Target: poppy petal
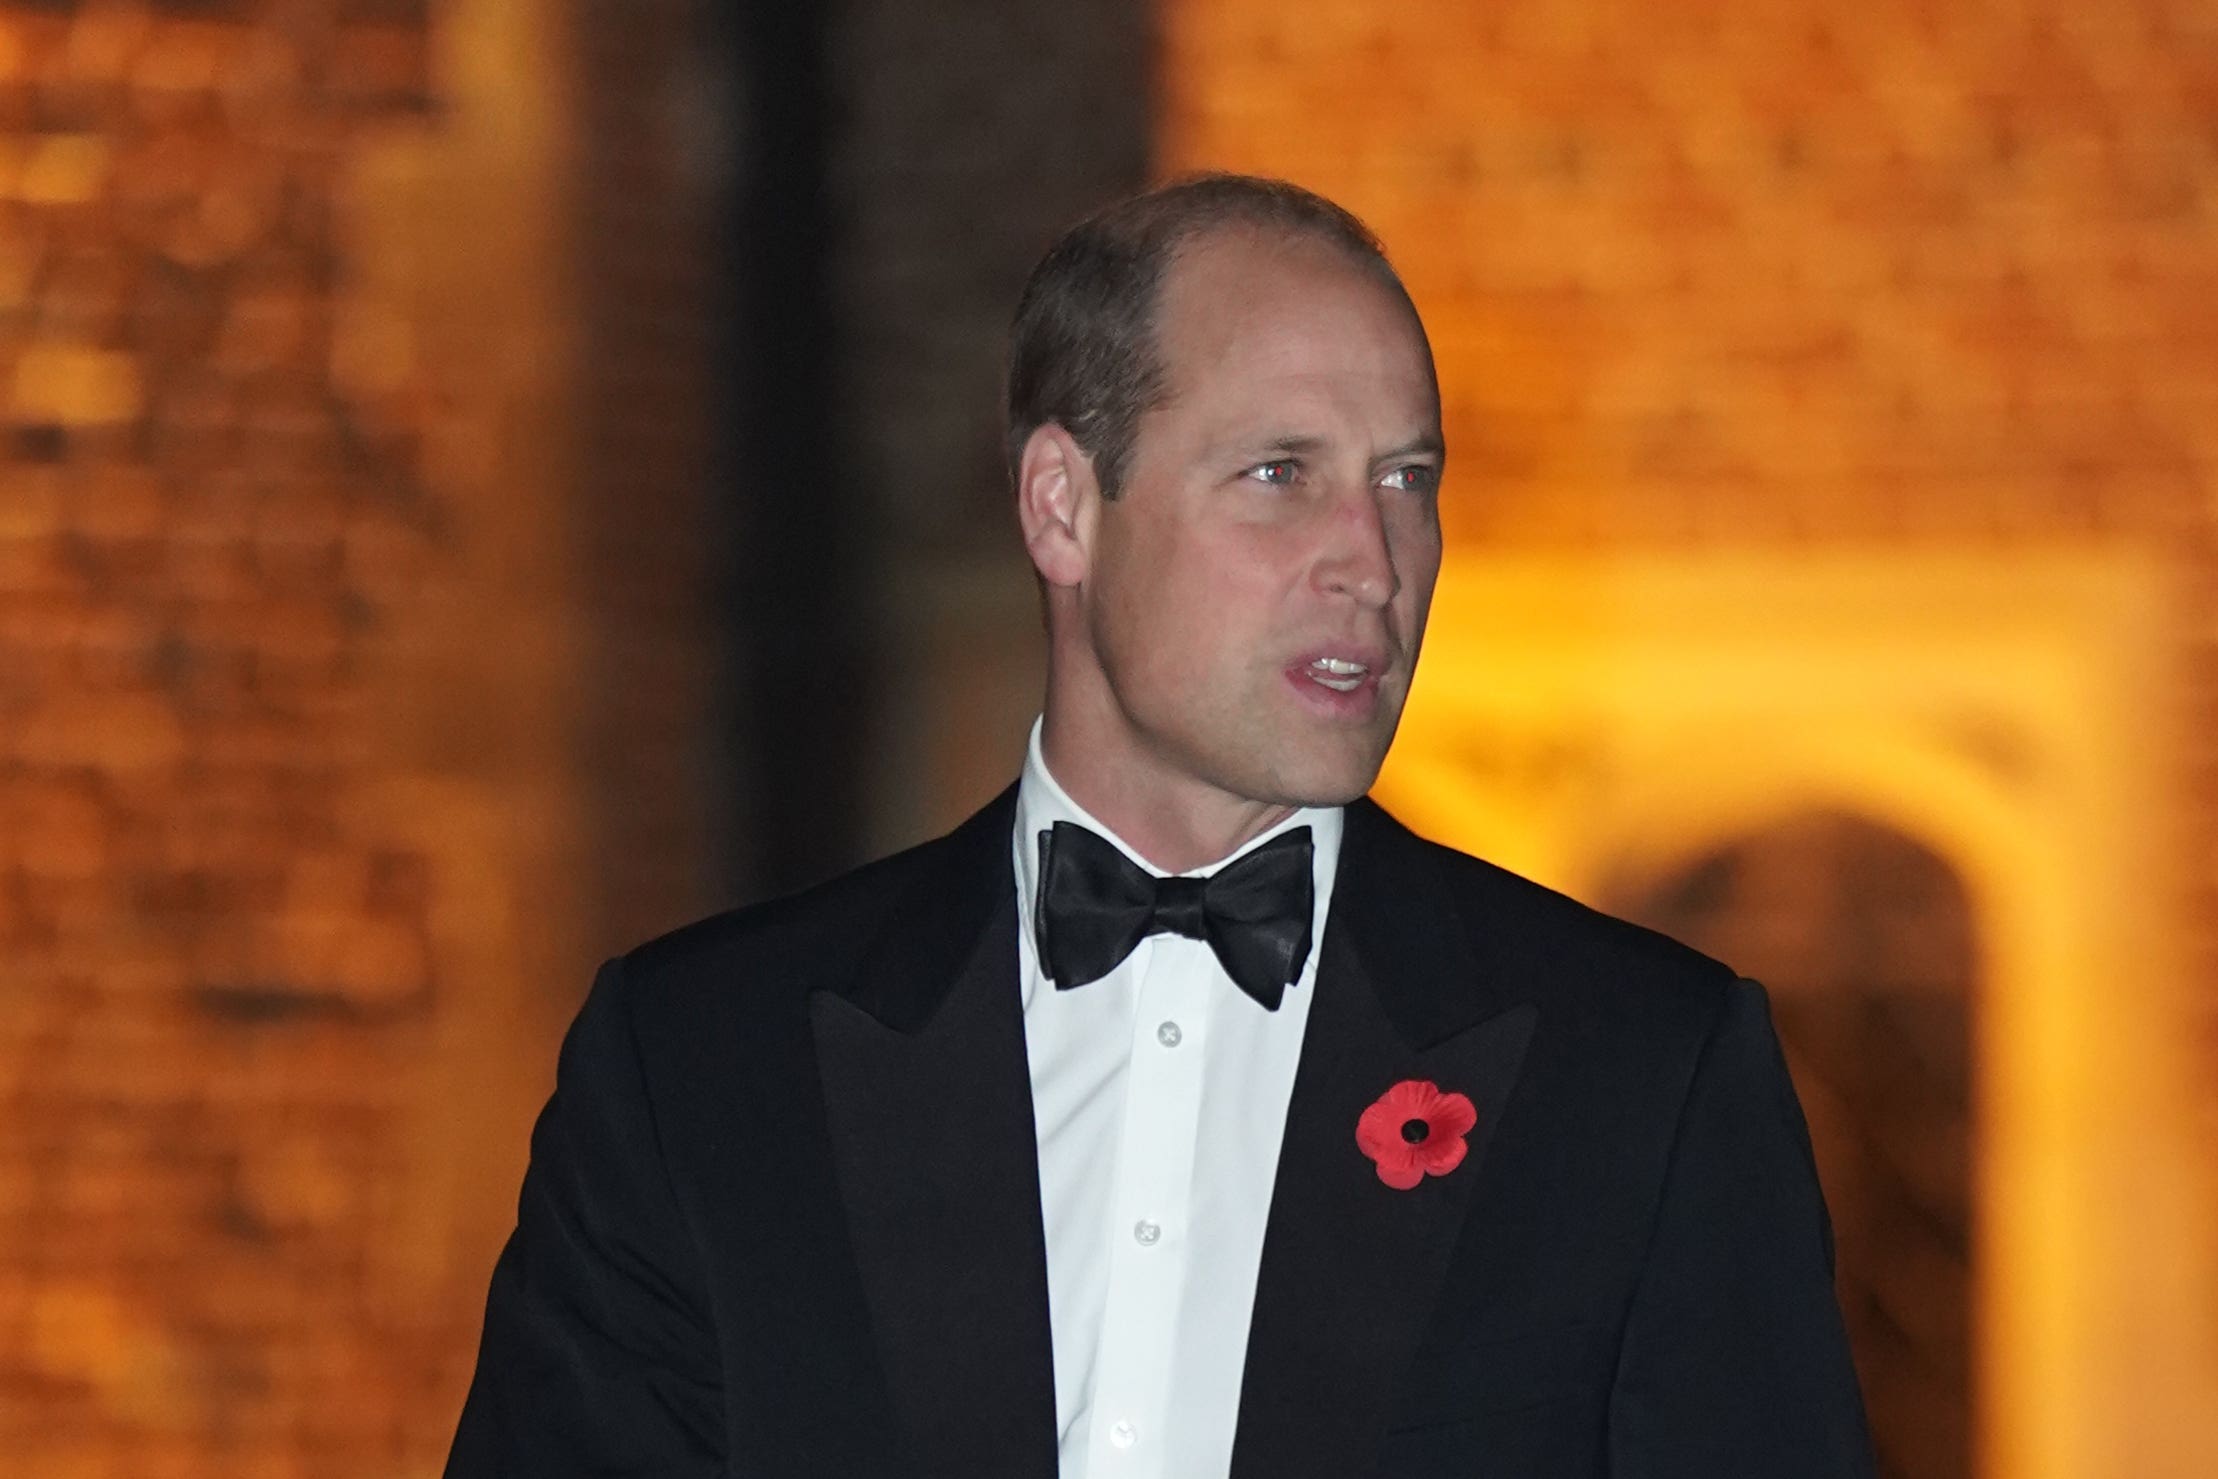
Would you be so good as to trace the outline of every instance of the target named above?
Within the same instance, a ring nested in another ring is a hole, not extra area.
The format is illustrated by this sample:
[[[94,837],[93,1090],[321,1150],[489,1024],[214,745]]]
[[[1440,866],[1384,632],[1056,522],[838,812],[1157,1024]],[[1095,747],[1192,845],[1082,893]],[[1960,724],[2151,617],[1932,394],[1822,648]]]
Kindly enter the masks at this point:
[[[1441,1096],[1431,1117],[1434,1132],[1441,1135],[1457,1137],[1465,1135],[1475,1126],[1477,1119],[1475,1107],[1467,1097],[1459,1093],[1451,1093]]]
[[[1366,1155],[1377,1161],[1401,1145],[1399,1130],[1400,1120],[1396,1119],[1392,1107],[1383,1099],[1367,1108],[1359,1118],[1356,1137],[1359,1146]]]
[[[1460,1135],[1428,1142],[1424,1149],[1424,1172],[1433,1175],[1444,1175],[1456,1169],[1465,1159],[1468,1149],[1466,1142]]]
[[[1388,1186],[1397,1190],[1409,1190],[1415,1188],[1423,1179],[1426,1173],[1413,1156],[1386,1156],[1377,1158],[1377,1173],[1379,1180]]]
[[[1405,1119],[1424,1117],[1437,1090],[1430,1082],[1404,1080],[1394,1085],[1377,1103]]]

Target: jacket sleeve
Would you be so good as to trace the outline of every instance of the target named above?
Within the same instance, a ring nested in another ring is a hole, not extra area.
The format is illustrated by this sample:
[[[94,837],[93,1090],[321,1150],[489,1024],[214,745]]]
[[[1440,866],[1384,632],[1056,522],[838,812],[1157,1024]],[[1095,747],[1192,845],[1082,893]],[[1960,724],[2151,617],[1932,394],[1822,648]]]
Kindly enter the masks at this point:
[[[1610,1399],[1611,1479],[1867,1479],[1874,1471],[1863,1408],[1834,1291],[1832,1236],[1804,1124],[1760,985],[1736,982],[1700,1056],[1684,1103],[1643,1270],[1627,1318]]]
[[[705,1479],[725,1473],[719,1358],[708,1316],[699,1259],[670,1187],[633,1031],[620,962],[602,971],[561,1048],[555,1092],[536,1123],[514,1231],[493,1272],[477,1366],[445,1472],[449,1479],[562,1479],[566,1476],[633,1474]]]

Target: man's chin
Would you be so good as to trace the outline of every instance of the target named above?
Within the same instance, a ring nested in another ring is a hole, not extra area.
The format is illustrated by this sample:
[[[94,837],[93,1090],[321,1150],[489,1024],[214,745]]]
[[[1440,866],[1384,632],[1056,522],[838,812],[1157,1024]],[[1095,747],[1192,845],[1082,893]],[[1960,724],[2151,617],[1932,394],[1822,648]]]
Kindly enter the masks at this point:
[[[1308,756],[1289,760],[1278,771],[1279,804],[1301,807],[1342,807],[1366,795],[1375,781],[1385,757],[1382,749],[1352,754]]]

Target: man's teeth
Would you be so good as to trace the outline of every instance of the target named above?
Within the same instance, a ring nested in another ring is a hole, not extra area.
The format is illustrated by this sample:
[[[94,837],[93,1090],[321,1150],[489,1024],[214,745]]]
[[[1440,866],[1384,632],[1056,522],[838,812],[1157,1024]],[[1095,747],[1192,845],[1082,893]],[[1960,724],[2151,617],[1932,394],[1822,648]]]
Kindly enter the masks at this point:
[[[1368,673],[1367,665],[1349,660],[1327,657],[1313,661],[1308,670],[1313,681],[1339,692],[1352,692],[1361,685]]]

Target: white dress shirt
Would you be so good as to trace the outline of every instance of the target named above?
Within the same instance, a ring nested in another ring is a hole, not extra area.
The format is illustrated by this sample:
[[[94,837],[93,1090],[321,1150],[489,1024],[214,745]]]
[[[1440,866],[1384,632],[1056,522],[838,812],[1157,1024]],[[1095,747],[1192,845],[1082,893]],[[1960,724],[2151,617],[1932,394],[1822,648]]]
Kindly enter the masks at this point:
[[[1058,990],[1044,978],[1032,929],[1040,833],[1059,820],[1085,825],[1158,877],[1157,869],[1071,800],[1045,768],[1036,721],[1020,785],[1014,839],[1023,1009],[1040,1167],[1061,1479],[1223,1479],[1229,1469],[1258,1266],[1293,1079],[1308,1015],[1341,842],[1341,809],[1303,809],[1196,876],[1206,876],[1273,836],[1307,825],[1314,845],[1315,910],[1309,959],[1274,1013],[1239,991],[1205,942],[1169,934],[1151,936],[1109,975],[1077,989]]]

